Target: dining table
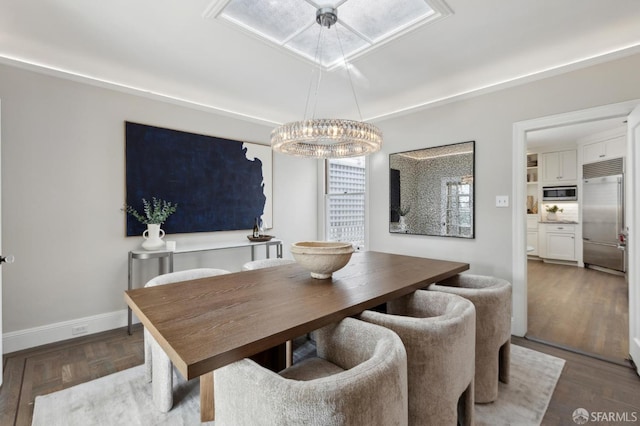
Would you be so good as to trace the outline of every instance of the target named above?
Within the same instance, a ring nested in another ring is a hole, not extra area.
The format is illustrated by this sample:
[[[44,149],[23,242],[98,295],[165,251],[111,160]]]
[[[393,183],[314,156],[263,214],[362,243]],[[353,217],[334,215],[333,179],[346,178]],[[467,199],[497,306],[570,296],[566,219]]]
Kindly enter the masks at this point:
[[[200,413],[202,421],[215,420],[214,393],[214,370],[244,358],[255,356],[329,324],[378,306],[469,269],[468,263],[372,251],[355,252],[347,265],[327,279],[313,279],[309,272],[296,263],[272,267],[125,291],[125,301],[168,356],[179,373],[187,380],[200,377]]]

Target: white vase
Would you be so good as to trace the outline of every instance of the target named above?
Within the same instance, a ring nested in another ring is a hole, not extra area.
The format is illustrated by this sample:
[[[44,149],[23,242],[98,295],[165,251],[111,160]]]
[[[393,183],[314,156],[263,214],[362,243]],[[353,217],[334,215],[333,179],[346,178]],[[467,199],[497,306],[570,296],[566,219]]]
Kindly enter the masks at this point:
[[[162,240],[165,234],[164,230],[160,229],[160,224],[147,224],[147,230],[144,231],[142,235],[145,240],[142,244],[143,248],[150,251],[163,249],[165,247],[165,243]]]
[[[399,216],[399,227],[402,232],[406,231],[407,229],[406,219],[405,216]]]
[[[547,219],[553,221],[557,220],[557,214],[552,212],[548,212],[547,217]]]

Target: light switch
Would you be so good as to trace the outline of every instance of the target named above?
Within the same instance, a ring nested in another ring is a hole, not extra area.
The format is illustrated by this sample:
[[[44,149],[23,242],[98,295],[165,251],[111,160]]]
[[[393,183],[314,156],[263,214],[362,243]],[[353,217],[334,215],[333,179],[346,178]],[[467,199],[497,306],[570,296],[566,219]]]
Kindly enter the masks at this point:
[[[496,207],[505,208],[505,207],[509,207],[509,196],[503,195],[505,196],[496,196]]]

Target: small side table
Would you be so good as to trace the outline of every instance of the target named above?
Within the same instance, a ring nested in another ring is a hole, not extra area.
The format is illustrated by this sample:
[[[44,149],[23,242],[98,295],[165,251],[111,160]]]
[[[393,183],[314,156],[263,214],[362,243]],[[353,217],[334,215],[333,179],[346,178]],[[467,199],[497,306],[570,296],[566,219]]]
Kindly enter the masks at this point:
[[[129,251],[128,256],[128,290],[133,289],[133,272],[134,260],[138,260],[143,261],[151,259],[159,259],[159,274],[163,274],[173,272],[174,259],[174,255],[179,254],[208,251],[247,247],[251,247],[251,261],[255,260],[255,252],[256,246],[265,246],[266,254],[266,258],[270,258],[270,246],[276,246],[276,256],[282,259],[282,241],[278,239],[271,239],[270,241],[256,242],[236,242],[216,243],[181,246],[174,251],[163,250],[151,251],[141,249]],[[128,306],[128,334],[131,335],[132,319],[132,310]]]

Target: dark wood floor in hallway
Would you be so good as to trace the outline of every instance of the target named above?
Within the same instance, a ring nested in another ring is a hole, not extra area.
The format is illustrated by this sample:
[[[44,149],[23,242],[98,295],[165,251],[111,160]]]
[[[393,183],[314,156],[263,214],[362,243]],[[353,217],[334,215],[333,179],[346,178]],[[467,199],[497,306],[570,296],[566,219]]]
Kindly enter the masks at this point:
[[[528,327],[527,336],[577,349],[621,362],[628,358],[629,350],[628,305],[628,290],[624,277],[590,269],[530,260],[528,264]]]

